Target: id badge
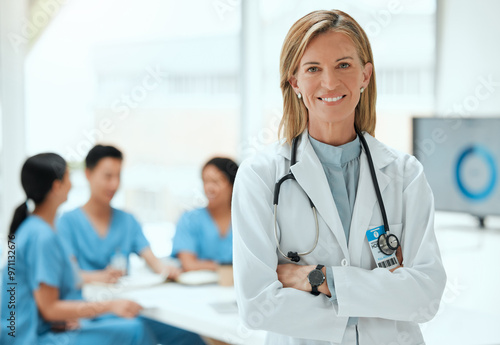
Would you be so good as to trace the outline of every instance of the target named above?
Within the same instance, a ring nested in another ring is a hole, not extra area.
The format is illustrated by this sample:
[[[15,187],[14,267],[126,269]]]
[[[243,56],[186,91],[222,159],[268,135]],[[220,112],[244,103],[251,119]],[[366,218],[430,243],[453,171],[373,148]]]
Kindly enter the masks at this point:
[[[380,251],[378,244],[378,237],[385,233],[384,226],[385,225],[381,225],[381,226],[371,229],[366,232],[366,236],[371,249],[371,251],[377,267],[391,269],[397,267],[399,264],[398,260],[396,256],[396,250],[392,255],[387,255]]]

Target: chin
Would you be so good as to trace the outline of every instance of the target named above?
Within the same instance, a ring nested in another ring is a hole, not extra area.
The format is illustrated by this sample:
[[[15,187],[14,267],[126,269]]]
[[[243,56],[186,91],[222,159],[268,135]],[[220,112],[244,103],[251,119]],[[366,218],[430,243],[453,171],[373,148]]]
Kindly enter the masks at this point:
[[[108,196],[104,196],[102,199],[103,202],[106,203],[110,203],[112,200],[114,196],[110,197]]]
[[[217,199],[209,199],[208,204],[213,207],[216,206],[218,206],[220,203],[221,202]]]

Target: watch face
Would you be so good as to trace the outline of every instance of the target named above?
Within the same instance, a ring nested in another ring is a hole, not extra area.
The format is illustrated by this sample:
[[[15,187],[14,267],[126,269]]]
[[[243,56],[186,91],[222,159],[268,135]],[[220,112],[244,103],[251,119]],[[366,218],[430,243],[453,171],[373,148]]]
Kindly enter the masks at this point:
[[[315,269],[309,273],[308,277],[310,284],[317,286],[321,285],[323,282],[325,278],[322,271],[317,269]]]

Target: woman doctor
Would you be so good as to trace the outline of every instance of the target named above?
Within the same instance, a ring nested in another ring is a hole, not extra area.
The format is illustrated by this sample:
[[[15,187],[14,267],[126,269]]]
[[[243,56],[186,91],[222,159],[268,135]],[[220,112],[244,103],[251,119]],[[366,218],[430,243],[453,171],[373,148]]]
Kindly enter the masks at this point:
[[[437,311],[446,280],[433,227],[433,196],[425,178],[421,164],[412,156],[395,150],[374,139],[376,90],[374,65],[370,44],[365,33],[356,21],[343,11],[314,11],[297,21],[289,31],[282,48],[280,63],[281,87],[284,100],[283,117],[280,126],[285,140],[272,146],[265,152],[243,163],[237,175],[233,197],[234,259],[235,286],[240,313],[248,328],[269,330],[267,344],[424,344],[418,323],[429,321]],[[376,240],[369,243],[367,232],[376,237],[383,237],[384,226],[398,239],[389,238],[390,265],[379,264],[381,254]],[[291,171],[293,176],[281,183],[276,201],[276,183]],[[379,197],[384,201],[387,221],[383,218]],[[371,153],[372,168],[369,163],[367,147]],[[295,155],[291,146],[296,141]],[[376,185],[381,192],[377,198]]]

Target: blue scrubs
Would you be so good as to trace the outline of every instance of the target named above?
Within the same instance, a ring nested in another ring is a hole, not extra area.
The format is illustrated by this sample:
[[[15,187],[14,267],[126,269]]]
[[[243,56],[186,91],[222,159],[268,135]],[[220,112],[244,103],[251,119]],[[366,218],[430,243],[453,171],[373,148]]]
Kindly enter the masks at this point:
[[[80,295],[76,287],[79,278],[69,259],[69,255],[51,227],[42,219],[33,215],[27,218],[16,231],[14,240],[15,246],[14,261],[10,262],[11,272],[15,272],[15,276],[9,276],[8,266],[3,268],[2,277],[2,292],[0,344],[58,344],[62,342],[69,345],[92,344],[141,344],[146,345],[153,344],[153,340],[140,319],[123,319],[110,315],[90,320],[82,318],[80,330],[56,333],[51,330],[51,324],[43,319],[39,313],[34,296],[34,291],[38,290],[41,283],[58,288],[60,300],[78,299]]]
[[[199,260],[211,260],[221,264],[228,264],[232,263],[232,230],[231,226],[225,236],[221,236],[217,225],[211,216],[207,208],[200,208],[184,213],[181,217],[178,222],[173,242],[172,256],[176,256],[181,252],[189,252],[195,254]]]
[[[80,207],[62,215],[57,224],[57,231],[71,253],[76,259],[80,268],[84,270],[101,270],[106,268],[110,263],[114,255],[119,252],[126,257],[128,266],[129,254],[134,253],[138,255],[145,249],[149,247],[149,243],[143,233],[140,225],[133,215],[117,209],[112,208],[112,215],[108,232],[105,237],[100,237],[94,228],[85,212]],[[146,318],[141,318],[153,334],[158,343],[177,345],[190,345],[205,344],[199,335],[165,324]]]
[[[82,270],[101,270],[107,267],[116,253],[120,253],[126,257],[128,262],[129,255],[133,253],[139,254],[150,245],[143,233],[140,225],[133,215],[117,209],[112,208],[112,215],[108,231],[105,237],[101,237],[95,230],[88,217],[80,207],[64,214],[58,221],[56,226],[58,233],[67,245],[70,251],[76,258],[79,265]]]

